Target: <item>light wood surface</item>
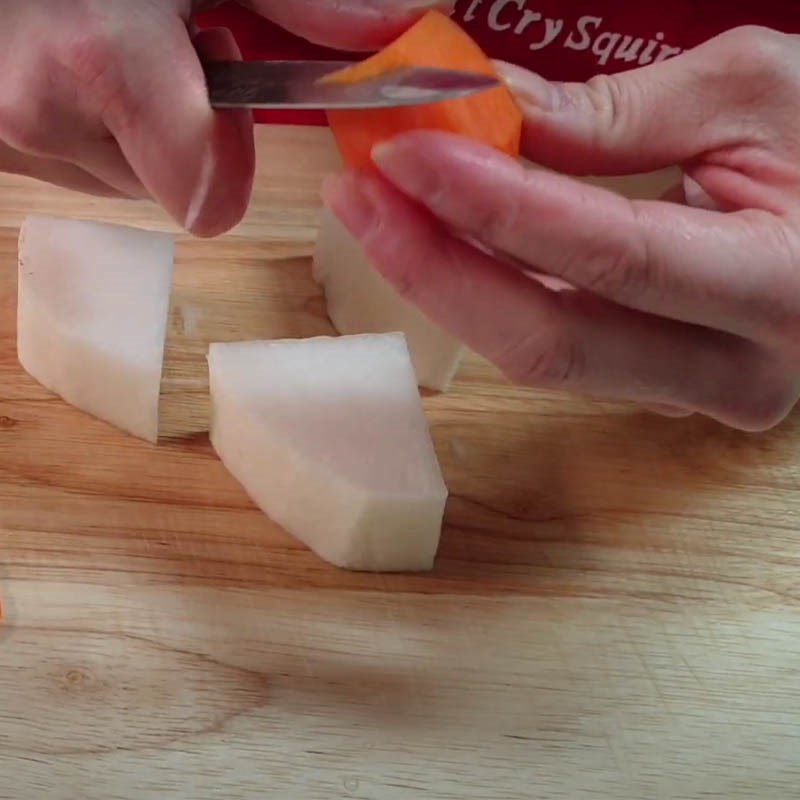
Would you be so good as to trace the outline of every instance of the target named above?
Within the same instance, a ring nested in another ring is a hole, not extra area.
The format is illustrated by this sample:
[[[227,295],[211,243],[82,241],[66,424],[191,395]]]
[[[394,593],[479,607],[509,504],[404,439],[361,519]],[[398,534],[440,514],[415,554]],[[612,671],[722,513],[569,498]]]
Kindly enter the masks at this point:
[[[0,177],[0,587],[7,617],[0,633],[0,799],[5,800],[207,800],[339,800],[624,800],[777,799],[800,798],[800,417],[763,436],[740,435],[703,420],[667,421],[622,406],[602,405],[510,387],[487,364],[471,359],[451,394],[425,400],[451,496],[438,568],[424,577],[352,575],[327,567],[259,513],[214,457],[207,440],[204,351],[209,340],[320,334],[330,330],[309,269],[320,176],[335,163],[325,131],[260,130],[260,173],[252,211],[236,232],[215,242],[180,240],[164,389],[164,442],[155,449],[63,405],[23,374],[15,359],[16,232],[23,215],[34,210],[164,227],[164,218],[151,205],[90,200],[18,179]]]

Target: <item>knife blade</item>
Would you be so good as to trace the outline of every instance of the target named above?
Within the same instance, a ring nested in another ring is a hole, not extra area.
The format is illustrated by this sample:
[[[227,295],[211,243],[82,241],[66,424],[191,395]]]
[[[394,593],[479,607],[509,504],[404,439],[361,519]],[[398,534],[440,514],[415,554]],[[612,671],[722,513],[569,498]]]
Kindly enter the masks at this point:
[[[429,104],[462,97],[496,87],[500,83],[495,77],[468,72],[421,67],[399,68],[376,78],[352,83],[322,82],[323,78],[338,70],[351,66],[350,62],[257,61],[243,62],[207,62],[204,67],[211,105],[216,108],[286,109],[315,110],[380,108]]]

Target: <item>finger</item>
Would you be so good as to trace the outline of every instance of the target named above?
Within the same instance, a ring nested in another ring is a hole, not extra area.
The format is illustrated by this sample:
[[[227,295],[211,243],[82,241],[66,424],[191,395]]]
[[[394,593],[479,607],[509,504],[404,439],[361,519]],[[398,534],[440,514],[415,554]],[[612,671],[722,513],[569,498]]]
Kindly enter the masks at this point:
[[[185,26],[179,19],[167,15],[157,30],[147,32],[150,37],[147,48],[135,48],[123,54],[122,76],[112,75],[100,89],[105,95],[103,119],[118,142],[124,156],[147,189],[175,219],[196,235],[213,236],[228,230],[240,220],[246,209],[251,192],[255,161],[252,119],[249,114],[226,111],[216,112],[210,108],[202,68]],[[219,56],[234,58],[240,55],[231,36],[214,31],[200,42]]]
[[[553,173],[527,170],[516,161],[482,145],[448,134],[416,131],[377,148],[373,157],[381,170],[398,188],[423,204],[443,222],[539,270],[628,307],[753,338],[781,341],[794,329],[794,299],[800,292],[800,238],[784,231],[780,220],[758,212],[723,214],[664,202],[630,201],[614,193]]]
[[[774,136],[777,127],[793,125],[782,110],[798,102],[798,85],[796,75],[800,60],[791,37],[768,29],[749,27],[728,32],[674,59],[614,75],[601,75],[585,83],[551,83],[521,68],[501,63],[497,65],[517,98],[526,118],[523,147],[532,160],[571,174],[624,174],[647,171],[689,161],[702,154],[745,144],[760,143]]]
[[[73,164],[54,159],[43,158],[21,153],[0,141],[0,171],[28,177],[82,193],[106,197],[129,197],[115,187],[103,182],[88,172]]]
[[[659,198],[663,201],[714,211],[724,210],[707,193],[700,184],[688,175],[684,174],[682,181],[666,190]]]
[[[407,29],[426,11],[437,9],[449,14],[454,6],[454,0],[246,0],[244,4],[290,31],[318,43],[345,50],[372,50],[387,44]]]
[[[733,210],[729,208],[725,209],[722,204],[714,200],[702,186],[700,183],[688,174],[684,175],[683,184],[681,188],[683,193],[683,202],[687,205],[697,208],[701,208],[714,211]]]
[[[192,42],[198,54],[202,61],[242,60],[241,52],[231,31],[222,27],[215,27],[197,30],[192,37]]]
[[[121,196],[138,199],[149,198],[149,194],[124,157],[117,143],[106,131],[98,132],[86,129],[85,120],[79,117],[75,109],[58,108],[58,100],[54,99],[49,105],[49,121],[46,127],[30,121],[23,123],[27,128],[40,127],[39,133],[33,138],[17,138],[11,135],[13,149],[22,155],[35,159],[73,164],[84,172],[96,178],[98,182],[110,187]],[[26,112],[26,105],[20,104],[18,113],[22,117]]]
[[[132,198],[145,198],[149,195],[121,152],[117,143],[86,103],[83,93],[74,85],[65,90],[65,81],[60,74],[47,71],[43,65],[34,62],[19,66],[19,72],[9,85],[4,86],[2,104],[7,114],[1,114],[0,131],[8,146],[22,155],[52,161],[71,163],[103,184],[113,188],[117,194]]]
[[[373,264],[401,295],[462,341],[501,367],[508,376],[521,383],[643,403],[673,405],[702,412],[739,427],[758,428],[771,424],[787,412],[793,397],[781,371],[770,366],[755,347],[735,337],[633,312],[581,292],[550,292],[541,285],[449,234],[420,209],[378,177],[365,174],[350,174],[327,182],[324,195],[327,203],[358,239]],[[749,375],[758,388],[756,392],[742,388],[741,375]]]

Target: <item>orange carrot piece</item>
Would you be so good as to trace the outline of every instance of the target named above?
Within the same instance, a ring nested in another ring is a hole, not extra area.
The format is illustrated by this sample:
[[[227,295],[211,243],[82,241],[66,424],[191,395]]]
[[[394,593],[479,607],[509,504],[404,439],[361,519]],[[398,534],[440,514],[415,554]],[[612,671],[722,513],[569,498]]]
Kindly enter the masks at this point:
[[[371,153],[373,146],[408,131],[420,129],[438,130],[460,134],[484,143],[512,156],[519,156],[523,117],[508,89],[503,86],[467,97],[421,106],[381,109],[333,111],[328,113],[329,122],[343,158],[351,168],[372,168]],[[447,16],[437,11],[430,11],[415,25],[386,48],[371,58],[330,76],[327,80],[353,82],[373,78],[399,67],[417,66],[461,70],[496,76],[492,63],[466,32]]]

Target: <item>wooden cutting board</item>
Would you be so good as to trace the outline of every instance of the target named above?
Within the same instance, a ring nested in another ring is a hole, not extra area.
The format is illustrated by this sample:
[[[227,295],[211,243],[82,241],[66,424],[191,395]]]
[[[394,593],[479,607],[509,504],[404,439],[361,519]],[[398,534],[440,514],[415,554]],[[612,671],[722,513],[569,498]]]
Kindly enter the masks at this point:
[[[95,201],[14,178],[0,177],[0,587],[7,617],[0,633],[0,799],[5,800],[323,799],[398,800],[625,800],[725,798],[789,800],[800,792],[800,417],[761,437],[735,433],[705,420],[665,421],[628,407],[597,404],[511,387],[478,358],[469,360],[452,394],[424,400],[452,496],[437,569],[423,577],[354,575],[329,568],[259,513],[214,457],[207,440],[205,349],[210,340],[321,334],[330,330],[308,261],[316,225],[320,177],[336,163],[325,131],[277,129],[259,131],[260,169],[252,211],[237,231],[216,241],[180,240],[164,387],[164,441],[152,448],[68,407],[23,374],[15,359],[16,234],[21,218],[32,210],[169,228],[152,205]]]

